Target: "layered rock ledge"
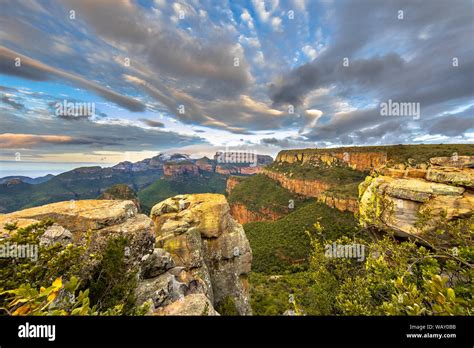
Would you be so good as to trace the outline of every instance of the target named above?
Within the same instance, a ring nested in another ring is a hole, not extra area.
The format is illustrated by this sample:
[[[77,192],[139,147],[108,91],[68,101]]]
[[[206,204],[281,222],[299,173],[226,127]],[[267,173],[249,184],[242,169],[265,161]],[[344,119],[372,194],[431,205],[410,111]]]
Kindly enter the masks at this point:
[[[367,177],[365,181],[359,185],[359,203],[360,222],[365,226],[375,226],[384,230],[390,230],[399,236],[420,235],[424,232],[436,229],[437,223],[443,219],[450,221],[454,219],[468,217],[474,214],[474,169],[460,167],[452,167],[434,166],[424,170],[418,170],[416,175],[410,175],[410,171],[404,170],[405,176],[400,175],[399,171],[383,169],[372,176]],[[447,159],[435,159],[434,163],[447,163]],[[425,223],[420,224],[422,217],[429,217]]]

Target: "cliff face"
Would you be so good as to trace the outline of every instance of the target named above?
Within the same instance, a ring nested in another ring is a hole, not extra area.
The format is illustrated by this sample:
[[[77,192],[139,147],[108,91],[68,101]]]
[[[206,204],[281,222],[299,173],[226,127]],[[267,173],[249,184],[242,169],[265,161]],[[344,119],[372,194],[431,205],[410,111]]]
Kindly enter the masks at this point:
[[[97,199],[102,200],[132,200],[140,211],[140,204],[138,198],[136,194],[129,186],[122,184],[118,184],[109,188],[102,193]]]
[[[333,208],[337,209],[341,211],[348,211],[354,213],[358,211],[359,209],[359,204],[357,199],[349,198],[341,198],[328,195],[324,194],[319,195],[318,197],[318,201],[324,203],[330,207]]]
[[[240,178],[238,177],[231,176],[227,179],[226,184],[226,190],[227,194],[231,194],[232,191],[234,187],[240,183]]]
[[[237,174],[246,175],[252,175],[257,174],[261,172],[263,167],[259,166],[234,166],[227,164],[223,165],[217,165],[215,169],[216,173],[218,173],[224,175],[239,175]]]
[[[325,151],[321,150],[319,152],[304,150],[285,150],[279,152],[275,161],[277,162],[298,163],[304,164],[314,162],[322,162],[330,165],[336,161],[341,161],[345,162],[354,169],[364,171],[379,167],[383,165],[387,162],[387,154],[384,152],[365,152],[351,151],[345,152],[341,150],[335,152],[328,150]]]
[[[170,253],[176,265],[182,268],[180,277],[189,281],[196,293],[205,295],[216,308],[225,303],[232,303],[239,314],[244,315],[251,314],[247,276],[251,267],[252,254],[249,243],[242,226],[233,219],[229,212],[230,208],[224,196],[217,194],[197,194],[193,195],[181,195],[170,198],[154,206],[150,215],[155,222],[157,238],[157,246]]]
[[[437,166],[433,166],[424,171],[422,176],[418,171],[417,177],[400,177],[398,173],[383,171],[383,176],[369,177],[359,186],[360,210],[360,222],[366,226],[373,225],[385,230],[390,230],[401,236],[414,235],[420,235],[427,231],[433,230],[443,215],[448,220],[470,216],[474,213],[474,169]],[[429,223],[417,224],[421,216],[429,216]],[[390,176],[386,174],[395,174]]]
[[[258,212],[254,212],[250,210],[243,204],[236,203],[230,205],[230,212],[233,218],[241,224],[245,224],[250,222],[265,221],[275,221],[284,216],[268,209],[263,209]]]
[[[262,173],[274,180],[278,182],[285,188],[292,192],[308,197],[317,197],[332,186],[330,184],[315,180],[308,180],[288,178],[288,177],[282,174],[267,170],[263,169]]]
[[[132,201],[92,200],[60,202],[7,214],[0,215],[0,230],[6,238],[11,232],[7,226],[15,222],[18,227],[25,227],[49,217],[55,221],[40,238],[40,244],[52,245],[58,243],[65,246],[71,243],[78,245],[88,245],[80,262],[80,279],[90,279],[100,262],[101,257],[89,257],[89,255],[102,255],[111,239],[118,237],[127,237],[126,258],[127,270],[137,272],[138,282],[135,290],[137,305],[147,302],[150,306],[150,314],[165,315],[219,315],[215,307],[223,301],[232,300],[240,314],[251,314],[246,276],[250,270],[252,254],[242,226],[230,217],[227,203],[223,195],[185,195],[169,199],[155,206],[152,215],[153,219],[138,213],[136,205]]]
[[[186,174],[195,175],[199,175],[199,169],[197,165],[190,163],[177,163],[175,164],[167,163],[163,165],[163,171],[165,176],[171,177],[175,177],[180,176]]]

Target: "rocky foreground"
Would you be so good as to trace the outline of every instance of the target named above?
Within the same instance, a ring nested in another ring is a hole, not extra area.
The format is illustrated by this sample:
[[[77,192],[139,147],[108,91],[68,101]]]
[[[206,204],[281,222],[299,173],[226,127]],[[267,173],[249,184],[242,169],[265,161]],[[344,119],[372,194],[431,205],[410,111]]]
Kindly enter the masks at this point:
[[[252,311],[249,302],[249,292],[247,277],[251,267],[252,253],[243,229],[229,214],[229,207],[224,196],[216,194],[177,195],[154,206],[150,217],[138,213],[137,206],[131,201],[91,200],[60,202],[7,214],[0,215],[0,229],[5,235],[10,233],[8,227],[16,223],[17,227],[24,227],[48,218],[54,219],[55,223],[47,229],[40,240],[42,244],[50,245],[54,243],[83,245],[87,242],[86,255],[97,255],[104,252],[108,241],[117,237],[126,237],[128,242],[125,255],[128,268],[138,269],[138,284],[136,291],[137,305],[149,303],[149,314],[162,315],[219,315],[217,308],[231,307],[238,315],[251,315]],[[85,258],[81,267],[81,277],[87,278],[97,265],[97,258]]]

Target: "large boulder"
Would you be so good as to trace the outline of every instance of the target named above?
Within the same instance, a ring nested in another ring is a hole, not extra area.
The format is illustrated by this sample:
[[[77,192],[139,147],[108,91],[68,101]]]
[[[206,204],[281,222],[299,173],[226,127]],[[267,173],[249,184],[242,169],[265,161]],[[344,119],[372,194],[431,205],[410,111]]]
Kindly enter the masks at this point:
[[[361,224],[365,226],[375,226],[383,230],[389,230],[400,236],[420,235],[423,233],[435,229],[438,222],[442,219],[452,220],[471,216],[474,212],[474,193],[472,189],[472,180],[473,170],[466,168],[461,169],[457,168],[440,166],[426,170],[425,178],[414,178],[382,175],[382,176],[367,177],[365,181],[359,185],[359,215]],[[421,223],[423,217],[429,217],[426,222]]]
[[[252,254],[249,243],[242,226],[233,219],[229,212],[230,208],[224,196],[219,194],[195,194],[176,196],[159,203],[152,208],[151,217],[155,224],[157,240],[156,247],[165,249],[171,254],[176,265],[183,267],[183,277],[187,279],[188,284],[193,283],[193,292],[204,294],[215,307],[230,299],[239,314],[244,315],[251,314],[247,276],[251,267]]]

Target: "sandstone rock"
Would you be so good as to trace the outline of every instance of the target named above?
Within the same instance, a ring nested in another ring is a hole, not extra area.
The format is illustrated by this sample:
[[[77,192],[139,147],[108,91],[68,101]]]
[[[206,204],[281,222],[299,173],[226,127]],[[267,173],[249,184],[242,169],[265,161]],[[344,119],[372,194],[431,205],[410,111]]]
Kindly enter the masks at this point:
[[[280,183],[281,186],[292,192],[308,197],[317,197],[325,191],[333,186],[327,183],[321,181],[315,180],[294,179],[292,178],[276,172],[264,169],[261,173]]]
[[[214,308],[211,302],[205,295],[201,294],[191,294],[161,308],[155,313],[156,315],[175,316],[218,316],[219,314]]]
[[[341,211],[349,211],[354,213],[358,211],[358,203],[357,199],[349,198],[344,198],[334,197],[323,193],[318,197],[318,201],[324,203],[330,207],[333,208],[337,209]]]
[[[141,271],[141,275],[144,279],[148,279],[156,277],[164,273],[171,268],[175,267],[175,263],[170,254],[163,249],[155,248],[153,251],[153,253],[145,255],[142,259]]]
[[[186,290],[186,285],[178,281],[175,276],[169,273],[165,273],[157,277],[151,279],[147,279],[140,282],[136,290],[136,297],[137,303],[144,303],[151,300],[155,308],[159,308],[177,300],[182,297],[184,297]]]
[[[387,154],[384,152],[356,151],[352,151],[349,149],[341,149],[336,151],[328,150],[286,150],[280,151],[276,158],[275,162],[282,162],[293,163],[298,162],[303,163],[315,162],[320,161],[330,165],[335,163],[335,159],[347,163],[347,165],[354,169],[364,171],[373,169],[385,165],[387,161]]]
[[[9,221],[20,221],[26,219],[30,221],[39,221],[48,218],[55,220],[60,225],[72,232],[74,238],[76,238],[76,232],[81,235],[88,230],[98,230],[105,227],[118,224],[137,214],[137,206],[131,201],[93,200],[81,200],[79,201],[69,201],[54,203],[38,207],[31,208],[8,214],[0,215],[0,225],[2,229],[5,223]]]
[[[435,166],[451,167],[470,168],[474,168],[474,156],[460,156],[454,155],[450,157],[435,157],[430,159],[430,163]]]
[[[361,224],[365,226],[372,225],[384,230],[389,230],[400,236],[419,235],[436,227],[437,222],[444,216],[449,220],[471,216],[474,212],[474,206],[473,193],[465,188],[421,179],[407,178],[394,178],[390,176],[367,177],[365,182],[359,185],[359,215]],[[452,172],[452,168],[438,167],[439,178]],[[430,215],[429,223],[426,222],[422,225],[418,224],[420,217]]]
[[[72,235],[70,231],[59,225],[55,224],[51,225],[40,238],[40,245],[47,245],[45,246],[53,245],[57,243],[61,244],[66,245],[72,242]]]
[[[55,203],[0,216],[0,225],[3,229],[5,224],[15,222],[19,225],[35,223],[47,218],[55,220],[54,224],[49,227],[41,237],[40,244],[71,243],[87,246],[80,262],[80,279],[91,279],[110,240],[123,236],[126,241],[125,252],[125,266],[128,272],[137,272],[137,286],[135,293],[138,305],[148,302],[151,306],[150,314],[186,315],[191,314],[217,314],[213,305],[225,296],[232,296],[240,313],[251,314],[248,298],[248,286],[246,282],[246,274],[250,271],[251,251],[241,225],[234,221],[229,214],[229,208],[223,195],[202,194],[204,195],[180,195],[156,205],[153,210],[156,226],[151,218],[137,213],[137,208],[132,201],[104,200],[96,200]],[[157,243],[156,232],[159,238]]]
[[[455,185],[474,188],[474,169],[443,168],[442,170],[438,169],[430,168],[427,172],[426,179],[430,181]]]
[[[244,315],[251,314],[248,286],[246,279],[247,274],[250,270],[252,255],[250,247],[242,226],[233,219],[229,212],[229,207],[223,195],[215,194],[197,194],[193,195],[182,195],[167,199],[153,207],[151,216],[155,223],[157,239],[157,247],[165,249],[171,254],[176,265],[183,267],[179,275],[187,285],[189,292],[204,294],[209,300],[211,304],[216,305],[228,296],[232,298],[239,313]],[[182,202],[183,209],[176,208],[178,200]]]
[[[251,211],[243,204],[238,203],[234,203],[230,205],[230,212],[233,218],[241,224],[252,222],[261,221],[275,221],[284,215],[282,213],[278,213],[267,208],[260,209],[258,212]]]

